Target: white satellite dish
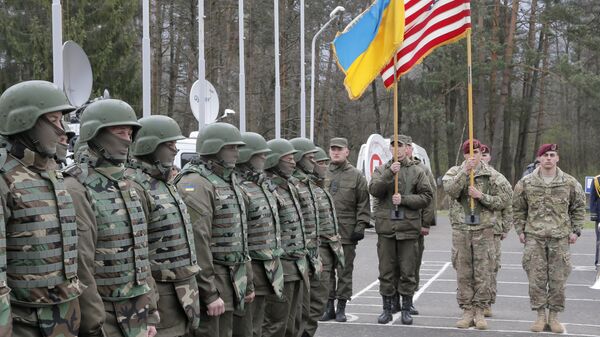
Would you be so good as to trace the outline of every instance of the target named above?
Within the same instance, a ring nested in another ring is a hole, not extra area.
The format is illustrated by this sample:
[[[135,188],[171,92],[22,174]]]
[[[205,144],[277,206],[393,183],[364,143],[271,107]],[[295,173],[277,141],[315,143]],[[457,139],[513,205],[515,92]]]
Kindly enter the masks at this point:
[[[207,93],[205,100],[206,104],[205,105],[206,109],[205,116],[205,124],[209,124],[216,121],[219,113],[219,99],[216,90],[212,84],[207,80],[205,80]],[[199,103],[201,95],[200,90],[200,84],[199,80],[194,82],[191,88],[189,98],[190,105],[194,116],[199,122],[199,118],[200,120],[198,101]]]
[[[88,57],[80,46],[76,43],[72,41],[66,41],[63,46],[63,75],[64,91],[71,104],[77,107],[80,107],[88,101],[92,91],[93,79],[92,69]]]

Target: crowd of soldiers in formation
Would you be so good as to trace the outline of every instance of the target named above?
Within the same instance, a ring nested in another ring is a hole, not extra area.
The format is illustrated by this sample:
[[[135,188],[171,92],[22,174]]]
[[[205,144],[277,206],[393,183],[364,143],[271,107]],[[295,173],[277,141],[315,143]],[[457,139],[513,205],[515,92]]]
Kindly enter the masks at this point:
[[[428,169],[412,155],[412,140],[403,134],[389,144],[398,157],[376,169],[368,185],[363,175],[347,161],[349,146],[346,138],[331,138],[328,154],[305,138],[265,140],[259,133],[241,132],[233,125],[215,122],[202,129],[196,141],[197,157],[176,173],[173,169],[177,141],[184,138],[176,121],[163,115],[137,119],[132,107],[120,100],[104,99],[89,104],[82,115],[73,164],[66,166],[67,133],[62,121],[63,115],[74,110],[61,90],[46,81],[27,81],[11,86],[0,97],[0,200],[0,336],[111,336],[278,336],[295,337],[314,336],[318,321],[346,321],[345,307],[352,294],[352,275],[357,242],[363,239],[371,217],[369,194],[375,198],[373,204],[383,310],[377,321],[383,324],[390,322],[394,313],[401,312],[401,324],[411,324],[417,312],[413,302],[426,235],[435,223],[435,180]],[[495,276],[499,269],[500,243],[512,225],[525,245],[523,265],[530,282],[531,308],[539,313],[530,330],[563,332],[556,314],[564,309],[564,287],[570,271],[569,244],[575,243],[582,225],[585,203],[580,184],[557,167],[558,151],[556,144],[544,144],[537,153],[541,166],[518,182],[513,191],[507,180],[482,159],[490,150],[475,139],[471,156],[469,142],[464,143],[465,162],[447,171],[442,185],[451,199],[452,263],[457,272],[457,300],[463,314],[456,327],[486,329],[496,291]]]

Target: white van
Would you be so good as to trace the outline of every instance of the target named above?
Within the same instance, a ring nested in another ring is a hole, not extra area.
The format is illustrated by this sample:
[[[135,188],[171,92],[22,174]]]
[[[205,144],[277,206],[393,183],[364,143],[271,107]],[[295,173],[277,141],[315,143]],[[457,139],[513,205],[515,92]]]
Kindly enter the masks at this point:
[[[198,135],[198,131],[194,131],[190,133],[189,138],[184,139],[176,141],[176,146],[179,151],[175,158],[174,164],[179,168],[183,168],[187,163],[199,155],[196,152],[196,140]]]

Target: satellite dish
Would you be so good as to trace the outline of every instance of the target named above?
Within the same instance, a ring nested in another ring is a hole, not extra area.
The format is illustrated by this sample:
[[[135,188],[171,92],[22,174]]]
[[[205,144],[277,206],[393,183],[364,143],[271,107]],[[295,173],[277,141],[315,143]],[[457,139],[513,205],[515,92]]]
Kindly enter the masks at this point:
[[[219,101],[218,96],[216,90],[212,84],[206,79],[206,88],[205,109],[206,107],[205,116],[205,124],[209,124],[216,121],[219,113]],[[199,112],[200,114],[198,103],[200,100],[201,95],[200,90],[200,84],[199,79],[193,83],[191,90],[189,98],[190,104],[194,117],[199,121],[200,117]]]
[[[70,103],[76,107],[80,107],[88,101],[92,91],[93,79],[92,69],[88,57],[80,46],[76,43],[72,41],[66,41],[63,46],[63,79],[65,93]]]

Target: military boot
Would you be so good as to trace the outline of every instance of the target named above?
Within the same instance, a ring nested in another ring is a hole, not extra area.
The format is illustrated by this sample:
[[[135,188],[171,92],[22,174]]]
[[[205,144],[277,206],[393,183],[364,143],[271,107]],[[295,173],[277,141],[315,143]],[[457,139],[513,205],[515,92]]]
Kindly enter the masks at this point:
[[[463,313],[462,317],[458,322],[457,320],[456,326],[457,328],[466,329],[473,325],[473,320],[474,316],[473,311],[472,309],[463,309]]]
[[[413,321],[410,310],[412,306],[412,304],[413,296],[407,296],[403,295],[402,298],[401,323],[405,325],[412,325]]]
[[[391,307],[393,296],[382,296],[383,304],[383,311],[378,317],[378,323],[381,324],[386,324],[393,320],[393,316],[391,311]]]
[[[347,320],[347,318],[345,312],[346,304],[347,300],[339,299],[338,298],[337,310],[335,314],[335,320],[338,322],[346,322]]]
[[[557,318],[558,312],[551,310],[550,310],[548,318],[548,324],[550,328],[553,333],[563,333],[564,329],[562,325],[558,320]]]
[[[479,307],[475,308],[474,318],[474,322],[477,329],[482,330],[487,330],[488,326],[483,313],[483,308]]]
[[[401,311],[400,295],[401,294],[397,293],[396,294],[392,296],[391,310],[392,314],[394,314],[400,311]]]
[[[325,311],[319,320],[320,321],[328,321],[336,318],[334,299],[329,299],[327,303]]]
[[[411,315],[419,315],[419,311],[415,308],[414,303],[413,303],[410,308],[410,310],[409,310]]]
[[[535,322],[531,325],[530,330],[533,332],[540,332],[544,331],[545,326],[547,322],[546,313],[545,308],[541,308],[537,310],[537,318]]]

